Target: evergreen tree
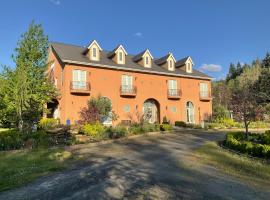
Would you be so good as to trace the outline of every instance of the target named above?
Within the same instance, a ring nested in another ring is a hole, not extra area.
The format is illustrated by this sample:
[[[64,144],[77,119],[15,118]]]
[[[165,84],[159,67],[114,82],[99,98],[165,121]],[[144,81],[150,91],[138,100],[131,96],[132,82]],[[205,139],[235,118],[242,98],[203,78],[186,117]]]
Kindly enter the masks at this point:
[[[31,126],[32,123],[40,118],[44,104],[48,102],[55,94],[55,90],[53,84],[46,78],[45,73],[47,65],[48,37],[45,35],[41,26],[32,22],[29,27],[28,31],[21,36],[14,54],[12,57],[16,65],[16,69],[8,68],[4,69],[4,74],[6,81],[5,87],[3,89],[5,102],[7,105],[9,112],[13,113],[11,121],[12,121],[18,125],[21,130],[24,127]]]
[[[226,78],[227,83],[230,79],[231,80],[234,79],[236,74],[236,69],[234,64],[232,63],[230,63],[229,72]]]
[[[241,64],[239,63],[241,62],[238,62],[236,68],[236,73],[234,78],[236,78],[236,77],[241,75],[243,72],[243,68]]]
[[[270,68],[270,56],[269,52],[267,52],[265,57],[262,62],[262,68]]]

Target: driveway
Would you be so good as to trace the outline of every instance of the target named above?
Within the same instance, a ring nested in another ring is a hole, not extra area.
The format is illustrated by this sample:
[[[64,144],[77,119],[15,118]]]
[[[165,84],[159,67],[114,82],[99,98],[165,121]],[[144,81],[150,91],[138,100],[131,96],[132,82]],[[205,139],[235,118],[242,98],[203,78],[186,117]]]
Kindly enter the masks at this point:
[[[8,200],[25,199],[50,199],[65,200],[78,199],[82,200],[95,199],[216,199],[269,199],[270,193],[247,185],[236,178],[230,177],[210,166],[206,166],[198,165],[194,159],[191,159],[193,155],[193,151],[201,145],[208,141],[216,141],[224,139],[224,135],[220,133],[213,133],[198,131],[188,131],[179,131],[175,134],[161,134],[142,136],[134,138],[122,140],[96,146],[87,144],[70,147],[68,150],[72,151],[73,155],[79,157],[84,157],[84,161],[70,169],[45,177],[39,179],[31,184],[15,190],[5,192],[0,194],[0,199]]]

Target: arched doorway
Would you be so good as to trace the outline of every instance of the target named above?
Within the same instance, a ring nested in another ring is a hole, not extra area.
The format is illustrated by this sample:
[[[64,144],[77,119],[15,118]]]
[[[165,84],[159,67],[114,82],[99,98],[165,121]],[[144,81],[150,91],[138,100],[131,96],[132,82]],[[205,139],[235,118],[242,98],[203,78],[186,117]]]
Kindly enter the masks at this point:
[[[189,101],[189,102],[186,103],[186,109],[187,119],[187,123],[195,123],[194,114],[194,107],[193,103]]]
[[[152,124],[155,123],[159,123],[160,117],[159,118],[160,108],[159,103],[154,99],[148,99],[144,102],[143,107],[143,113],[145,122],[152,123]]]

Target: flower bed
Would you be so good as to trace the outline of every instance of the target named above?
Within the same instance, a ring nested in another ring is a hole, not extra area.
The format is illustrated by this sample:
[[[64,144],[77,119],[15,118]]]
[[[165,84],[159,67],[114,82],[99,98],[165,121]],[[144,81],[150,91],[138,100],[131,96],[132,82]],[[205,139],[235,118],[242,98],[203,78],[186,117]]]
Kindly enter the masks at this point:
[[[249,136],[247,140],[246,137],[244,133],[243,132],[229,133],[226,135],[226,139],[223,143],[223,145],[238,152],[251,155],[251,156],[263,158],[270,158],[270,131],[266,131],[266,132],[262,134],[254,133],[249,134]]]

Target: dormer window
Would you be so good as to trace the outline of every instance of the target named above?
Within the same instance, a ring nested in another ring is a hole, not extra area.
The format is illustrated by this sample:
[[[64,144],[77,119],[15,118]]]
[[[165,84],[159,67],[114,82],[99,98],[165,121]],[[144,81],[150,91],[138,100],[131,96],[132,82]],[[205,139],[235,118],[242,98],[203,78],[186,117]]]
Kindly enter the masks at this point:
[[[133,61],[137,63],[143,67],[150,68],[151,68],[153,57],[148,49],[147,49],[142,52],[133,57]]]
[[[100,53],[102,50],[98,43],[94,40],[87,48],[84,52],[90,60],[97,61],[101,60],[100,59]]]
[[[145,58],[145,65],[147,65],[148,67],[149,63],[149,57],[147,55]]]
[[[123,62],[123,53],[120,51],[118,54],[119,61],[118,59],[119,63],[121,63]]]
[[[174,62],[171,58],[168,62],[168,70],[173,71],[174,69]]]
[[[114,49],[114,50],[109,53],[108,53],[107,57],[111,59],[118,64],[125,64],[125,58],[126,60],[125,55],[126,57],[127,53],[122,45],[119,45],[119,46]]]
[[[94,47],[92,52],[93,54],[93,58],[96,58],[97,56],[97,51],[96,47]]]

